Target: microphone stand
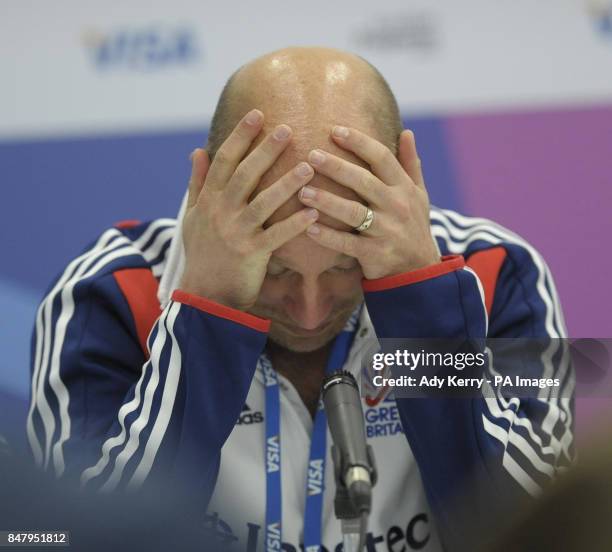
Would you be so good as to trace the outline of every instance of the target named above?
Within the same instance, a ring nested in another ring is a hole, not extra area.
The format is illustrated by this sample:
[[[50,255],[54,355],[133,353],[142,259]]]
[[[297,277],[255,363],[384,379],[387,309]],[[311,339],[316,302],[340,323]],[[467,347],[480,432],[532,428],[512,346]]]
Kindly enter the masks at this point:
[[[362,552],[365,544],[368,520],[372,503],[372,488],[376,482],[377,474],[373,450],[366,440],[364,418],[358,385],[353,375],[345,371],[339,371],[327,376],[322,385],[322,396],[330,432],[333,438],[332,455],[336,488],[334,507],[336,518],[340,520],[343,537],[344,552]]]
[[[357,502],[362,504],[367,503],[367,508],[359,509],[350,495],[342,475],[345,471],[345,463],[337,446],[333,445],[331,450],[334,467],[334,473],[336,485],[336,491],[334,501],[334,509],[336,517],[341,523],[341,530],[343,538],[343,552],[362,552],[365,545],[371,500],[371,493],[369,489],[366,496],[362,496]],[[369,482],[371,472],[371,486],[375,485],[377,478],[377,472],[375,460],[371,446],[367,445],[367,451],[372,472],[360,467],[356,468],[364,472],[358,475],[365,477],[366,473]]]

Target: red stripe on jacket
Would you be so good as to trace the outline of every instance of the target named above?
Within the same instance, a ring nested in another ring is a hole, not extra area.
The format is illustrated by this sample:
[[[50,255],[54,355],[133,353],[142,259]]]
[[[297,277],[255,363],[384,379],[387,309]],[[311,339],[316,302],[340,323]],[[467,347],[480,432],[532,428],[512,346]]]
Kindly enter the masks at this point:
[[[489,316],[491,313],[497,282],[502,265],[507,255],[506,250],[500,246],[474,253],[466,260],[466,265],[476,273],[482,284],[484,291],[486,308]]]
[[[127,220],[123,220],[118,222],[114,224],[114,227],[120,229],[128,229],[136,226],[142,223],[141,222],[140,220],[133,219],[129,219]]]
[[[150,269],[146,268],[131,268],[117,271],[113,274],[120,289],[127,301],[134,320],[139,341],[146,358],[150,357],[147,345],[147,338],[154,324],[161,314],[160,306],[157,297],[158,283]]]

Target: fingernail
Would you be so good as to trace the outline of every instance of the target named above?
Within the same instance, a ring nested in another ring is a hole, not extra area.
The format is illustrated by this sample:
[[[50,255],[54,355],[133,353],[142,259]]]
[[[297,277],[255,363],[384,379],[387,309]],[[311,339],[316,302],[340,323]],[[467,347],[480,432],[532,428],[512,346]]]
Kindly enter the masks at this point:
[[[189,158],[190,161],[193,161],[193,158],[195,154],[196,153],[198,148],[195,149],[190,153]]]
[[[307,228],[306,231],[309,234],[316,235],[320,233],[320,229],[318,225],[317,224],[313,224]]]
[[[296,167],[295,172],[297,176],[304,177],[309,175],[312,173],[312,169],[308,163],[302,162]]]
[[[306,186],[302,188],[301,193],[301,198],[304,199],[314,199],[316,196],[316,192],[313,188]]]
[[[309,209],[307,212],[307,216],[312,219],[317,219],[319,214],[317,209]]]
[[[261,118],[262,118],[262,114],[259,110],[255,109],[248,113],[245,120],[247,124],[251,125],[255,125],[260,122]]]
[[[340,138],[347,138],[349,134],[349,129],[345,127],[341,126],[335,126],[332,131],[334,136]]]
[[[309,156],[309,160],[311,164],[315,165],[319,165],[323,163],[325,161],[326,157],[324,153],[319,150],[314,150],[310,152]]]
[[[284,140],[289,137],[291,130],[287,125],[279,125],[274,131],[273,135],[275,139],[280,140],[278,141]]]

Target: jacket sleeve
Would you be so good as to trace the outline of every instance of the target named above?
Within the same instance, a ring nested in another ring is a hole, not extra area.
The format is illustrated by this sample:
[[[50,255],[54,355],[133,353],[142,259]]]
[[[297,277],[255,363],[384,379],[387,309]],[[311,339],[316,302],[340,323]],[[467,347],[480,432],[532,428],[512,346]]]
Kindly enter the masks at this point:
[[[469,398],[398,398],[397,403],[404,430],[418,464],[430,504],[445,540],[456,543],[465,539],[464,516],[457,516],[457,502],[470,511],[471,520],[489,519],[494,506],[505,498],[511,500],[537,495],[545,484],[572,459],[572,401],[567,398],[505,398],[501,391],[488,389],[493,393]],[[543,260],[523,247],[512,244],[474,256],[474,269],[459,256],[443,257],[441,263],[417,271],[372,281],[364,281],[366,304],[379,338],[413,338],[476,339],[484,337],[528,337],[549,338],[558,344],[565,333],[554,286]],[[569,397],[573,385],[572,376],[563,363],[530,366],[530,377],[559,377],[565,389],[559,396]],[[493,275],[487,274],[487,258],[499,267]]]
[[[216,480],[221,448],[232,430],[246,398],[259,356],[267,339],[268,321],[180,291],[175,292],[171,301],[154,323],[145,345],[139,342],[134,321],[114,274],[117,265],[111,262],[99,271],[67,270],[43,301],[38,311],[32,351],[32,395],[27,427],[32,452],[38,464],[58,477],[72,479],[89,488],[111,491],[115,489],[138,489],[145,480],[160,478],[185,480],[194,493],[210,494]]]

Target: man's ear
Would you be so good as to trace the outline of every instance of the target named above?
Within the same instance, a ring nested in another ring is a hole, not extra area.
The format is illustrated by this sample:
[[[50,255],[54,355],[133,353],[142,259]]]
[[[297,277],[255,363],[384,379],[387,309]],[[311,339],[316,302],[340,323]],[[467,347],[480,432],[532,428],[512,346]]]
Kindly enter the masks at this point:
[[[421,162],[417,152],[414,134],[411,130],[403,130],[399,137],[398,150],[398,160],[405,171],[417,186],[423,188],[425,187],[421,166]]]

